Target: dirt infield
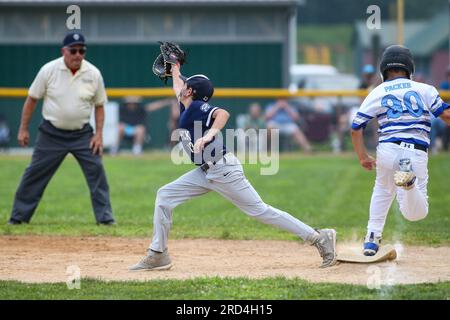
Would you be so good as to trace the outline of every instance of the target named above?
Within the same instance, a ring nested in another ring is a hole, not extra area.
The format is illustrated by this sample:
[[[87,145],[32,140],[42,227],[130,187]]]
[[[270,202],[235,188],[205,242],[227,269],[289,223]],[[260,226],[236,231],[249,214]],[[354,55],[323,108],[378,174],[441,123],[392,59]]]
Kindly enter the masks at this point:
[[[342,264],[326,269],[319,269],[320,259],[314,247],[292,241],[245,241],[200,239],[194,240],[186,239],[169,241],[169,249],[174,265],[170,271],[129,272],[126,267],[137,262],[143,255],[150,239],[134,238],[102,237],[13,236],[0,236],[0,280],[17,280],[25,282],[66,282],[68,278],[67,269],[70,265],[79,267],[81,276],[105,280],[135,280],[140,281],[156,279],[181,279],[218,276],[225,277],[240,277],[259,278],[281,276],[289,278],[297,277],[314,282],[327,282],[360,284],[365,285],[377,278],[383,284],[405,284],[444,281],[450,281],[450,247],[437,247],[397,246],[399,257],[395,262],[387,262],[367,265],[359,264]],[[342,250],[361,246],[357,243],[341,243],[338,248]]]

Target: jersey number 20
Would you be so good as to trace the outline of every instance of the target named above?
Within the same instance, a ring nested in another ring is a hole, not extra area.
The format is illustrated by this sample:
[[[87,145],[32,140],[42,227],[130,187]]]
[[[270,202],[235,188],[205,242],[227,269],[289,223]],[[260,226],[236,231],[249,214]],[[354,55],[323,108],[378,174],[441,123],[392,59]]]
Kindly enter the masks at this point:
[[[392,119],[399,118],[402,114],[405,107],[409,114],[414,117],[420,117],[423,113],[424,109],[424,105],[420,96],[417,92],[413,91],[409,91],[404,94],[403,100],[403,105],[401,100],[400,100],[395,96],[391,94],[384,96],[381,102],[381,106],[389,109],[387,112],[387,117]],[[411,99],[413,96],[416,102],[417,109],[414,109]]]

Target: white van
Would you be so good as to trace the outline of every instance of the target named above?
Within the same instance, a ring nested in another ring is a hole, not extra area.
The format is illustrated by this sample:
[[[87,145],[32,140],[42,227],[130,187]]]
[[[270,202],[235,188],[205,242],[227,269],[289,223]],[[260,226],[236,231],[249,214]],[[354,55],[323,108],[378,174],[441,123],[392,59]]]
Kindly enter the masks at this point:
[[[359,80],[355,75],[339,73],[335,66],[327,65],[299,64],[301,65],[292,65],[290,68],[290,80],[289,91],[293,93],[300,89],[315,90],[354,90],[359,88]],[[296,99],[302,106],[314,109],[315,111],[330,113],[335,105],[339,104],[349,108],[360,103],[360,99],[357,97],[344,97],[340,98],[336,97],[319,97],[314,99],[306,98],[302,98]]]

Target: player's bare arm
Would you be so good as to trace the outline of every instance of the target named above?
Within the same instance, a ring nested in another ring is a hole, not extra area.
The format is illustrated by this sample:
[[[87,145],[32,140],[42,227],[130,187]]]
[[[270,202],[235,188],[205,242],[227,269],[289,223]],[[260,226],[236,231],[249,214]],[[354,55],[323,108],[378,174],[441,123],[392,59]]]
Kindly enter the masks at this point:
[[[218,109],[213,112],[212,117],[214,120],[213,124],[210,130],[201,138],[197,140],[194,146],[194,152],[199,152],[204,149],[204,146],[213,139],[215,135],[223,129],[227,122],[230,116],[230,115],[226,110],[220,109]]]
[[[183,80],[180,77],[181,74],[180,69],[180,65],[178,64],[172,64],[172,68],[173,84],[173,90],[179,102],[180,100],[180,95],[183,88],[184,84]]]
[[[362,167],[368,170],[372,170],[375,167],[376,163],[375,159],[369,155],[364,144],[363,131],[362,129],[357,130],[351,129],[351,133],[352,141],[355,151],[357,154],[360,163]]]
[[[29,143],[29,137],[30,139],[29,130],[29,124],[30,122],[38,100],[30,96],[28,96],[24,104],[22,112],[21,121],[20,127],[18,133],[18,141],[19,145],[23,147],[27,147]]]
[[[440,117],[446,124],[450,126],[450,109],[446,109],[440,116]]]
[[[97,105],[99,106],[95,106],[95,120],[96,128],[95,133],[90,142],[90,147],[92,150],[93,155],[98,153],[101,157],[103,154],[103,137],[102,135],[105,115],[104,112],[104,106],[102,105]]]

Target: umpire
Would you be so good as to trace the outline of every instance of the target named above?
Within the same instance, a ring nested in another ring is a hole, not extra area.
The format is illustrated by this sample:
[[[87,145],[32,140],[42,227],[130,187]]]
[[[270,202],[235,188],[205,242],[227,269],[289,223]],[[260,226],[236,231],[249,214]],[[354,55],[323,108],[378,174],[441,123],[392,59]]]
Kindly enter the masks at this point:
[[[84,36],[80,33],[70,33],[65,36],[61,51],[62,57],[49,62],[41,68],[29,89],[28,96],[24,104],[18,136],[18,142],[23,148],[29,145],[29,124],[38,100],[44,98],[42,112],[43,118],[36,141],[31,163],[26,169],[15,195],[14,203],[9,224],[17,224],[26,223],[30,221],[48,183],[68,153],[72,153],[81,167],[90,189],[91,200],[97,224],[111,225],[115,224],[110,203],[108,184],[102,162],[103,144],[102,132],[104,121],[104,104],[108,101],[102,76],[99,70],[93,65],[84,59],[86,52],[86,45]],[[95,121],[96,131],[94,135],[93,128],[88,124],[93,109],[95,109]]]

